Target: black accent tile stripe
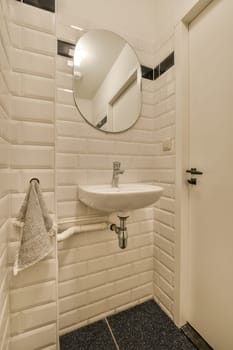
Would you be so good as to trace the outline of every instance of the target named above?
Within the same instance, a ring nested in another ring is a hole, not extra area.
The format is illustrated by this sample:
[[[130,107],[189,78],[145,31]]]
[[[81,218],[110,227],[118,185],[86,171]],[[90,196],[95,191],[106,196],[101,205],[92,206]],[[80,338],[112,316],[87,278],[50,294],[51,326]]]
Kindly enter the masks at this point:
[[[153,80],[153,69],[145,66],[141,65],[142,77],[146,79]]]
[[[182,330],[184,333],[197,348],[199,350],[213,350],[213,349],[200,335],[191,325],[187,323],[182,328]]]
[[[61,40],[58,40],[57,43],[57,52],[59,55],[72,58],[73,56],[70,52],[70,50],[74,50],[75,46],[75,45],[72,44]]]
[[[163,61],[154,68],[153,69],[142,65],[141,67],[142,71],[142,77],[146,79],[155,80],[161,76],[163,74],[170,68],[175,64],[174,57],[174,52],[173,52],[167,56]]]
[[[159,71],[160,73],[159,66],[159,65],[154,68],[154,70],[153,74],[154,72],[153,76],[153,80],[156,80],[159,76]]]
[[[168,56],[160,63],[159,68],[159,75],[162,75],[164,73],[170,68],[174,65],[174,52],[173,52]]]
[[[38,8],[46,10],[51,12],[55,12],[55,0],[16,0],[22,2],[26,4],[31,5]]]

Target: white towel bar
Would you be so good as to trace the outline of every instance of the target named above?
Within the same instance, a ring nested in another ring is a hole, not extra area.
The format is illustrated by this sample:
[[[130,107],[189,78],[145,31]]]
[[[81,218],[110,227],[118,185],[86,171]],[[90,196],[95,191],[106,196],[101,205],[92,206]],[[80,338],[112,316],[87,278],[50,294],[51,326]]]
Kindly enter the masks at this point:
[[[104,230],[108,229],[110,224],[106,222],[102,222],[104,223],[89,224],[74,226],[67,229],[61,233],[58,233],[57,235],[57,239],[58,241],[62,241],[66,239],[74,234],[79,233],[91,231],[95,231]]]

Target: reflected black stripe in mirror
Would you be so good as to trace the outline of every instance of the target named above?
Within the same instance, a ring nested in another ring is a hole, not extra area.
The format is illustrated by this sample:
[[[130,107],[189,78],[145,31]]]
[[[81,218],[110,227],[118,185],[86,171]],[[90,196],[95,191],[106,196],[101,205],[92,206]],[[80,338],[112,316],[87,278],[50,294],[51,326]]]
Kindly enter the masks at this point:
[[[52,12],[55,12],[55,0],[21,0],[16,0],[22,2],[26,4],[31,5],[38,8]]]
[[[66,42],[61,40],[58,40],[57,43],[57,51],[58,55],[64,56],[67,57],[73,58],[75,46],[71,43]]]

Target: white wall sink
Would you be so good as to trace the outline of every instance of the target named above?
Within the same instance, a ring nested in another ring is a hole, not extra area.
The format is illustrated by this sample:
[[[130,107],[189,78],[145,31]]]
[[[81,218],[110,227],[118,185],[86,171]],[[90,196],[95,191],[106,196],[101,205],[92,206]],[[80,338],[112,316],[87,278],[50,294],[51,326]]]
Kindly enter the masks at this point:
[[[98,210],[107,212],[128,211],[141,208],[148,206],[152,204],[158,200],[162,194],[163,188],[158,186],[147,184],[141,184],[138,183],[134,184],[122,184],[117,188],[112,187],[109,185],[87,185],[79,186],[79,198],[82,202],[88,206]]]

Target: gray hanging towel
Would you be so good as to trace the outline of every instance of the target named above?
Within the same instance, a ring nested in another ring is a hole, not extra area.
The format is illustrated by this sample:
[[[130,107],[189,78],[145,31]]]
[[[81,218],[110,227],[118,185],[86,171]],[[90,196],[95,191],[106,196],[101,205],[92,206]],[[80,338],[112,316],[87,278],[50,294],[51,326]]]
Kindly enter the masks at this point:
[[[56,232],[51,218],[48,213],[48,211],[42,196],[40,189],[39,184],[35,179],[30,182],[29,188],[16,220],[15,225],[19,227],[21,232],[20,243],[14,266],[13,271],[15,276],[18,272],[31,266],[38,262],[48,255],[53,250],[52,237]]]

